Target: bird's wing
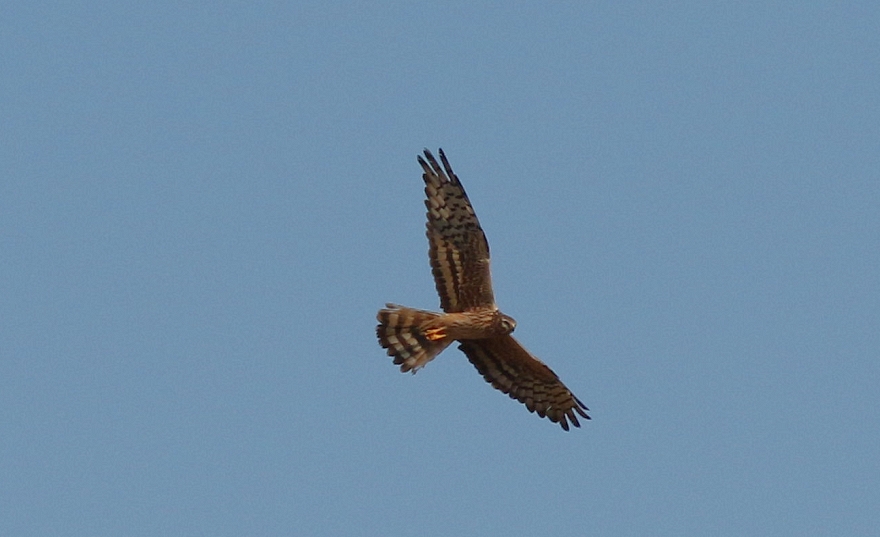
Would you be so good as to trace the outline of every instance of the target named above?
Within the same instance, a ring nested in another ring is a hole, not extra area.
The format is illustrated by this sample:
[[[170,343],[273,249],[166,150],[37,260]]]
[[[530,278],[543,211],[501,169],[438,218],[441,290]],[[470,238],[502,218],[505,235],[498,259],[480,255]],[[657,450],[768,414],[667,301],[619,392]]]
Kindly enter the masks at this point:
[[[424,171],[423,177],[425,184],[427,215],[427,233],[431,266],[442,309],[447,312],[459,312],[474,308],[494,307],[495,303],[491,284],[489,247],[486,238],[464,189],[457,177],[453,172],[445,155],[441,149],[439,153],[443,168],[426,148],[423,159],[420,155],[418,160]]]
[[[586,419],[591,419],[586,412],[588,408],[565,386],[551,369],[530,353],[515,339],[509,335],[486,339],[461,341],[460,348],[479,372],[492,386],[524,404],[529,410],[560,424],[565,431],[569,430],[569,421],[576,427],[580,427],[577,414]]]

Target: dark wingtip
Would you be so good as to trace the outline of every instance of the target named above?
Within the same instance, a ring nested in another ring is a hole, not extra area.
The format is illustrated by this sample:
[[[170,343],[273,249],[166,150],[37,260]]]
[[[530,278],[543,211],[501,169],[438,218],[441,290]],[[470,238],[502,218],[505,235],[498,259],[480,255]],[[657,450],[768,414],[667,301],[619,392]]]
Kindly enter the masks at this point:
[[[439,151],[440,158],[443,165],[445,171],[450,181],[459,185],[457,177],[454,173],[442,148],[440,148]]]
[[[577,412],[579,414],[584,418],[588,420],[593,419],[586,413],[590,410],[585,404],[576,397],[572,395],[576,404],[574,408]]]

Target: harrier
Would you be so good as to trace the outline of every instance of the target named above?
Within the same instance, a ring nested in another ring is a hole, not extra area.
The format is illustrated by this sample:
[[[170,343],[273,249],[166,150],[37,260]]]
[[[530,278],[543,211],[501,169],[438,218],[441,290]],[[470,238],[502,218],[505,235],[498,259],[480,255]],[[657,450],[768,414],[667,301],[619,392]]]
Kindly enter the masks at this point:
[[[460,349],[483,377],[495,388],[524,404],[528,410],[559,424],[565,431],[569,430],[569,421],[576,427],[580,427],[576,413],[588,420],[587,408],[559,379],[551,369],[526,350],[511,334],[516,326],[515,320],[499,311],[494,299],[490,274],[490,259],[488,242],[463,187],[451,168],[443,150],[439,151],[442,168],[428,149],[417,159],[424,172],[430,264],[444,314],[389,304],[377,314],[377,334],[380,344],[403,372],[415,372],[429,362],[454,341],[458,340]]]

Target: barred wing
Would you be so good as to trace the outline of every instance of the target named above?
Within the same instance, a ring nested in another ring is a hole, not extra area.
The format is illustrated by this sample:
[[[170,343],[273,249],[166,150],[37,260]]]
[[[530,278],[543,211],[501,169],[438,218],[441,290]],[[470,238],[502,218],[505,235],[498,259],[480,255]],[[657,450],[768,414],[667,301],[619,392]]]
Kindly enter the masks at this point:
[[[565,386],[551,369],[531,354],[513,336],[508,335],[489,339],[471,340],[462,340],[459,349],[463,351],[478,371],[492,386],[524,404],[529,410],[560,424],[565,431],[569,430],[569,421],[576,427],[580,427],[576,413],[586,419],[591,419],[586,412],[588,408]]]
[[[423,177],[425,184],[427,215],[427,236],[429,243],[429,256],[433,274],[443,310],[449,313],[475,308],[495,307],[491,281],[489,247],[486,238],[462,185],[452,170],[442,149],[439,153],[443,168],[426,148],[423,159],[420,155],[418,160],[424,171]]]

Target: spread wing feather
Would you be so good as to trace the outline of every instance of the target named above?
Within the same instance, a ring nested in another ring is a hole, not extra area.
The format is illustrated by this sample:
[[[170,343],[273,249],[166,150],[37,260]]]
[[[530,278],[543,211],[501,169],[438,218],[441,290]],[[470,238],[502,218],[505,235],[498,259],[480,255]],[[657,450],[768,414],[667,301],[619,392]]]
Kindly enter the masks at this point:
[[[559,424],[565,431],[569,430],[569,421],[576,427],[580,427],[577,415],[589,420],[588,408],[565,386],[551,369],[530,353],[512,336],[507,335],[489,339],[471,340],[462,340],[459,349],[463,351],[485,380],[497,389],[524,404],[528,410]]]
[[[443,151],[439,151],[442,168],[429,150],[425,149],[423,158],[419,155],[418,160],[424,171],[423,177],[425,184],[427,215],[427,234],[431,267],[442,308],[447,313],[460,312],[476,308],[496,307],[491,284],[489,247],[486,238],[464,189],[458,178],[453,172]]]

